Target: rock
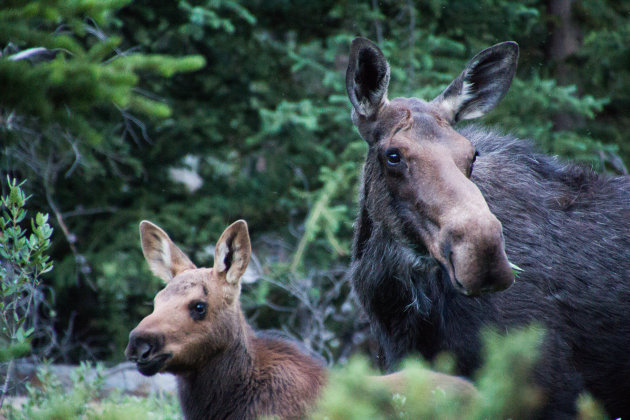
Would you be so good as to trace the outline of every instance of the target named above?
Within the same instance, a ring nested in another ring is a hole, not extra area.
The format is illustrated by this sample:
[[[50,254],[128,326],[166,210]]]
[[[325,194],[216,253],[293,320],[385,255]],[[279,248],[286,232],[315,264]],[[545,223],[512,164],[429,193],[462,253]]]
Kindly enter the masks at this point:
[[[151,377],[147,377],[140,374],[132,363],[126,362],[109,369],[105,370],[105,384],[103,390],[106,393],[118,390],[122,392],[140,396],[145,396],[151,393],[176,393],[176,381],[174,376],[170,374],[158,374]]]

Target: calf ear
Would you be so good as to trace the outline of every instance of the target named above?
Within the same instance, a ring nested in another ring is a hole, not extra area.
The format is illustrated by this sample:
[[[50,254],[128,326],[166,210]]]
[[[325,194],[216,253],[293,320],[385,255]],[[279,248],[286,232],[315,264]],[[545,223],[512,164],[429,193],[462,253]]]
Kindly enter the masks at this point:
[[[214,268],[213,269],[216,276],[224,277],[229,284],[238,284],[248,265],[251,253],[251,247],[247,224],[244,220],[238,220],[231,225],[225,230],[216,244]]]
[[[184,253],[174,244],[166,233],[156,225],[146,220],[140,223],[140,234],[143,253],[148,264],[153,273],[167,283],[179,273],[187,269],[197,268]]]
[[[390,77],[390,70],[388,62],[379,48],[372,42],[364,38],[355,38],[351,45],[348,68],[346,74],[346,86],[348,95],[356,113],[364,117],[369,118],[373,117],[377,112],[382,102],[387,100],[387,93]]]
[[[462,73],[433,101],[443,109],[452,123],[462,120],[478,118],[489,112],[500,102],[507,92],[510,86],[516,70],[519,52],[518,44],[514,42],[502,42],[482,51],[469,61]]]

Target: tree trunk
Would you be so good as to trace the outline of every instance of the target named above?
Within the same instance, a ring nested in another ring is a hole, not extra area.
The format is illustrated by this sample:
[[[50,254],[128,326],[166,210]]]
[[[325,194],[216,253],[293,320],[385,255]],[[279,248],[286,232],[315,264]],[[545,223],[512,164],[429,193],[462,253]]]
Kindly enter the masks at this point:
[[[579,49],[582,43],[583,37],[578,23],[573,13],[573,7],[576,2],[575,0],[548,0],[547,7],[550,16],[549,27],[549,36],[547,46],[547,57],[551,62],[555,64],[555,73],[557,81],[562,85],[574,83],[576,79],[573,74],[574,70],[567,62],[567,59]],[[582,123],[582,119],[571,113],[565,112],[554,115],[553,120],[555,130],[566,130],[571,129]]]

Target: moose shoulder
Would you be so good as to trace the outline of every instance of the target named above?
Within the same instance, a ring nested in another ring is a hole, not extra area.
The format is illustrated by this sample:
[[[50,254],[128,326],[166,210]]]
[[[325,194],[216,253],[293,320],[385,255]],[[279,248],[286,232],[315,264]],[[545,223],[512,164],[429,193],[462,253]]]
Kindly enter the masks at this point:
[[[630,358],[626,355],[630,344],[630,178],[601,175],[536,152],[529,142],[473,126],[452,128],[458,121],[481,117],[499,103],[509,88],[517,67],[518,45],[512,42],[500,43],[479,53],[438,97],[429,102],[414,98],[387,99],[390,67],[381,50],[367,39],[359,38],[352,43],[346,81],[353,122],[369,147],[364,167],[359,216],[356,223],[351,274],[353,286],[381,344],[386,366],[391,367],[407,353],[417,351],[429,359],[444,350],[455,354],[460,374],[471,375],[480,362],[480,330],[487,325],[503,330],[536,322],[544,325],[547,331],[534,377],[543,392],[545,403],[538,418],[562,418],[575,416],[577,395],[585,389],[602,401],[611,416],[630,415]],[[524,269],[515,284],[508,259]]]

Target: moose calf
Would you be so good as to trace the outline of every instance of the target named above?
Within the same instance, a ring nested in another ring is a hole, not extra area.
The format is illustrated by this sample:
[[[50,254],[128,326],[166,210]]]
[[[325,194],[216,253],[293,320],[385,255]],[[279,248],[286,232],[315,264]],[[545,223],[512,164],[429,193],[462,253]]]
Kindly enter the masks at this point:
[[[292,343],[279,339],[257,336],[246,321],[240,307],[240,280],[249,262],[251,250],[247,224],[240,219],[226,229],[216,244],[214,268],[197,268],[158,226],[144,220],[139,226],[143,252],[152,272],[166,282],[166,287],[155,296],[153,313],[146,317],[130,334],[129,343],[125,352],[128,359],[136,363],[139,371],[148,377],[162,371],[176,374],[180,403],[186,419],[253,419],[264,416],[284,418],[303,418],[308,410],[315,402],[326,379],[326,368],[318,361],[302,352]]]

